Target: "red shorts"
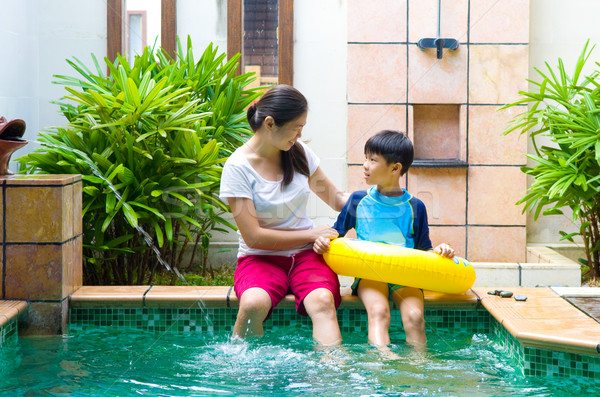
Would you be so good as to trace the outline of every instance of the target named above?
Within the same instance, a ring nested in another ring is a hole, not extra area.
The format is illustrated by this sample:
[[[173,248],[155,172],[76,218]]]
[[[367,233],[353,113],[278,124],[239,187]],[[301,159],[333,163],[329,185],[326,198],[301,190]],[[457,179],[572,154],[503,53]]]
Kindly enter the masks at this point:
[[[265,320],[269,318],[274,307],[289,293],[295,294],[296,310],[299,314],[307,315],[303,302],[304,298],[312,291],[319,288],[325,288],[333,293],[336,310],[341,301],[339,280],[337,276],[327,265],[322,256],[309,249],[291,256],[251,255],[238,258],[238,264],[234,278],[234,290],[239,299],[248,288],[260,288],[266,291],[271,298],[272,306]]]

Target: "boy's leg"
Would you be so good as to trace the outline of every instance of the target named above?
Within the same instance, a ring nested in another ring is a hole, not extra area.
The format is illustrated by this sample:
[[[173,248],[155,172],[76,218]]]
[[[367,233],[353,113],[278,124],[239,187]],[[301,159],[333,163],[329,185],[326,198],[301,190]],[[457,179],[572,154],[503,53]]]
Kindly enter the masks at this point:
[[[368,341],[377,346],[386,346],[390,344],[389,329],[391,318],[388,296],[389,292],[387,283],[383,282],[361,279],[357,292],[367,311],[368,319]]]
[[[427,342],[425,331],[424,308],[424,299],[422,290],[417,288],[407,287],[402,287],[393,292],[392,297],[399,307],[406,336],[406,342],[415,345],[425,345]]]

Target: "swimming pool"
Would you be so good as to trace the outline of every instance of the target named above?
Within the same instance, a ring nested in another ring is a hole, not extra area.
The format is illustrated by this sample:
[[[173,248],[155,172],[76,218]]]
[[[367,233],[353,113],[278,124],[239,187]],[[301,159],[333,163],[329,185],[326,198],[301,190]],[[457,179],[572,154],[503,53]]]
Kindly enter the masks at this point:
[[[421,354],[403,343],[404,335],[400,327],[392,327],[392,351],[401,356],[400,360],[387,359],[365,342],[366,326],[364,310],[342,309],[339,314],[344,340],[343,347],[329,351],[316,348],[312,340],[309,320],[298,317],[292,309],[277,309],[266,325],[266,336],[260,340],[230,341],[230,330],[237,311],[229,309],[162,309],[105,308],[83,309],[72,308],[71,313],[71,334],[67,336],[45,337],[23,337],[0,348],[0,389],[7,395],[23,395],[32,390],[44,395],[158,395],[165,396],[232,395],[504,395],[511,394],[541,396],[568,393],[600,394],[600,382],[594,379],[538,377],[526,376],[498,337],[486,311],[427,310],[429,349]],[[399,324],[397,316],[393,324]]]

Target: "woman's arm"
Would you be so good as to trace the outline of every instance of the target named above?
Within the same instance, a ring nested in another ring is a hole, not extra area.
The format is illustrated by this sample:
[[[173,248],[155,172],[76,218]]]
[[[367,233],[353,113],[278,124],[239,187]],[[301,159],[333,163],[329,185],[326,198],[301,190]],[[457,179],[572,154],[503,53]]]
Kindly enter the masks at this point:
[[[309,186],[313,192],[333,209],[338,212],[340,212],[345,204],[350,194],[341,191],[337,188],[320,167],[318,167],[316,171],[309,177]]]
[[[253,201],[247,198],[227,198],[229,204],[236,223],[244,241],[248,247],[257,249],[276,250],[283,250],[314,242],[318,237],[337,238],[337,232],[333,229],[325,225],[318,226],[312,229],[292,231],[286,231],[264,228],[259,225],[256,212]]]

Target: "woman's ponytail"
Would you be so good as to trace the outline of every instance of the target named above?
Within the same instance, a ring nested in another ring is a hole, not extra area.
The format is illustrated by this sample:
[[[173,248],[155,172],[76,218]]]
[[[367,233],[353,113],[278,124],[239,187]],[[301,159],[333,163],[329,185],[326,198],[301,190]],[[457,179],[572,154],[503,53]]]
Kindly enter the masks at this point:
[[[253,131],[256,131],[260,126],[261,125],[257,125],[255,115],[256,117],[257,109],[257,104],[258,103],[254,102],[248,107],[247,112],[247,119],[250,126]]]

